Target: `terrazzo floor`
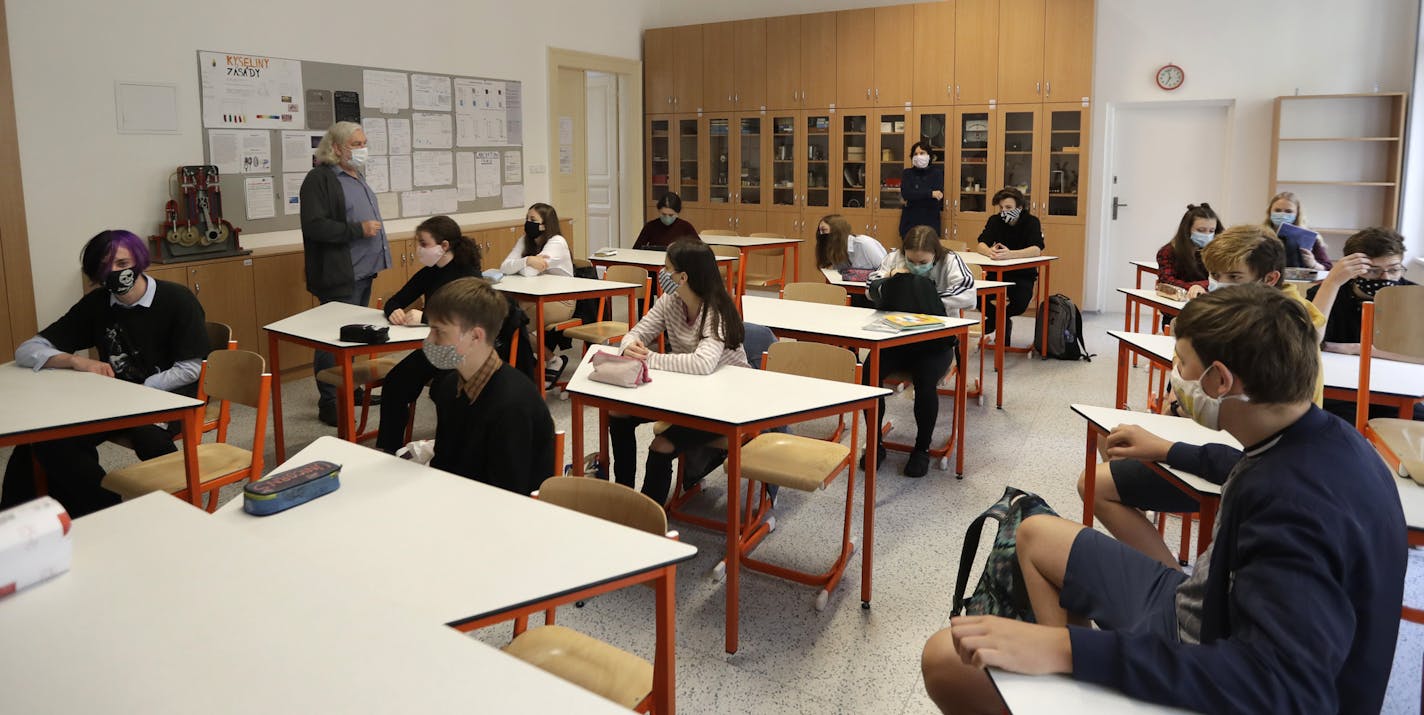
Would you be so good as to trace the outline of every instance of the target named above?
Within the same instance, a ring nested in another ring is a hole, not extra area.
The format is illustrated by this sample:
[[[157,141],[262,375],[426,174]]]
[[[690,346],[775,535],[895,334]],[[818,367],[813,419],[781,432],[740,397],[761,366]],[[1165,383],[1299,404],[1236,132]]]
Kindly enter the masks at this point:
[[[1006,356],[1004,409],[995,409],[992,366],[987,371],[986,405],[968,404],[964,479],[933,467],[923,480],[900,476],[905,454],[891,452],[877,483],[873,605],[869,611],[859,607],[861,569],[858,551],[823,613],[813,609],[815,589],[743,570],[739,652],[728,656],[723,650],[725,588],[709,576],[725,548],[720,534],[678,524],[683,540],[698,547],[698,557],[679,568],[677,595],[677,705],[682,713],[937,713],[923,691],[918,658],[925,639],[947,624],[961,542],[969,522],[1011,485],[1036,492],[1068,519],[1082,514],[1074,483],[1082,467],[1085,431],[1084,421],[1068,409],[1069,403],[1111,404],[1116,377],[1116,342],[1104,332],[1122,325],[1122,313],[1085,314],[1084,327],[1088,348],[1099,356],[1090,363],[1031,360],[1021,355]],[[776,507],[777,529],[757,550],[759,558],[807,570],[823,570],[835,556],[844,496],[843,481],[812,494],[783,490]],[[582,608],[562,607],[558,622],[638,653],[652,653],[652,595],[649,589],[628,589],[599,597]],[[1403,623],[1384,713],[1419,713],[1424,629]],[[331,430],[315,421],[314,387],[309,378],[284,384],[289,454]],[[1424,552],[1412,551],[1405,603],[1424,604]],[[890,398],[886,412],[902,438],[913,425],[908,394]],[[725,479],[720,469],[706,479],[711,488],[699,500],[708,513],[722,514]],[[251,411],[234,409],[233,443],[250,446]],[[433,436],[434,408],[422,401],[417,414],[416,437]],[[569,429],[569,403],[552,397],[548,402],[559,429]],[[1141,408],[1147,369],[1132,370],[1131,404]],[[508,625],[477,632],[472,636],[495,646],[508,641]],[[131,460],[124,451],[105,447],[105,463],[116,467]],[[1031,322],[1023,318],[1014,332],[1018,341],[1030,340]],[[596,420],[587,419],[586,445],[595,444]],[[947,398],[935,442],[947,435]],[[861,499],[858,487],[854,533],[859,544]],[[1172,520],[1166,539],[1175,546],[1178,532]],[[642,427],[639,442],[646,449],[650,427]],[[992,536],[981,540],[982,554]]]

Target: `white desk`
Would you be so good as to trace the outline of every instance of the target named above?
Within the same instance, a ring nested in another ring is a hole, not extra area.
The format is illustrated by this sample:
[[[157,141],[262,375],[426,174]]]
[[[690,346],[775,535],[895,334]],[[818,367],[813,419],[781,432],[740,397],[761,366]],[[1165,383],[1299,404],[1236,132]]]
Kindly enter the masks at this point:
[[[728,477],[726,534],[727,538],[726,573],[727,585],[726,652],[737,651],[740,552],[740,461],[743,440],[773,427],[851,412],[868,411],[870,425],[878,422],[878,399],[891,391],[882,388],[856,385],[739,367],[723,367],[708,375],[694,375],[658,370],[651,371],[652,381],[637,388],[623,388],[590,380],[590,355],[607,347],[592,347],[566,387],[571,399],[571,427],[574,474],[583,474],[583,410],[589,406],[600,410],[600,421],[613,411],[721,434],[728,439],[726,466]],[[867,430],[862,565],[862,604],[868,608],[871,592],[875,474],[873,430]],[[852,470],[856,463],[852,444]]]
[[[950,337],[958,337],[958,357],[955,368],[956,382],[954,393],[955,399],[951,430],[943,448],[932,448],[931,454],[942,460],[942,466],[947,466],[948,452],[956,452],[956,476],[963,476],[965,403],[967,396],[967,371],[964,358],[967,354],[968,330],[976,321],[960,318],[944,318],[942,327],[929,328],[892,333],[870,330],[863,327],[886,314],[873,309],[748,296],[743,300],[743,314],[745,321],[766,326],[779,336],[824,343],[855,350],[866,349],[868,353],[865,369],[866,375],[878,375],[881,351],[887,348]],[[908,451],[909,445],[892,445],[887,442],[887,446]]]
[[[799,258],[802,239],[711,235],[700,235],[703,242],[709,245],[717,245],[735,247],[740,250],[740,259],[736,284],[736,295],[741,296],[745,294],[748,258],[751,253],[758,251],[769,251],[791,249],[789,261],[783,254],[782,269],[782,284],[799,281]],[[788,267],[791,271],[791,279],[787,279]]]
[[[607,255],[592,254],[588,259],[595,266],[629,265],[645,269],[650,275],[654,275],[666,265],[667,251],[644,249],[617,248]],[[714,255],[714,260],[719,264],[725,265],[737,261],[735,257]],[[728,270],[726,283],[729,292],[733,291],[736,276]],[[662,290],[655,280],[653,288],[661,295]]]
[[[0,411],[0,447],[31,443],[172,421],[182,421],[184,438],[182,445],[189,484],[197,483],[198,473],[196,446],[199,442],[204,403],[193,398],[91,373],[64,369],[44,369],[37,372],[11,362],[0,365],[0,395],[4,396],[6,409]],[[201,505],[202,494],[190,489],[192,504]]]
[[[1120,409],[1126,409],[1129,377],[1127,354],[1132,353],[1134,366],[1139,355],[1144,357],[1154,366],[1170,374],[1176,339],[1172,336],[1114,330],[1109,330],[1108,334],[1119,341],[1115,406]],[[1153,391],[1151,385],[1151,374],[1149,371],[1149,396]]]
[[[549,302],[571,301],[586,298],[610,298],[621,294],[627,298],[629,327],[638,321],[636,292],[643,286],[628,283],[544,274],[536,276],[508,275],[494,285],[495,290],[535,303],[535,361],[541,364],[544,359],[545,335],[545,305]],[[542,376],[536,381],[541,398],[545,392],[545,381]]]
[[[0,632],[5,634],[0,654],[0,686],[7,712],[442,712],[468,708],[472,702],[487,712],[624,712],[614,704],[432,621],[425,621],[332,575],[319,560],[300,559],[277,545],[249,539],[163,494],[152,494],[74,521],[74,557],[71,572],[0,601]],[[242,675],[236,684],[225,679],[232,668]]]
[[[1096,715],[1135,715],[1139,713],[1185,713],[1189,711],[1139,701],[1121,693],[1098,685],[1082,682],[1063,675],[1032,676],[995,669],[988,669],[991,679],[1009,712],[1015,715],[1031,715],[1039,713],[1092,713]]]
[[[1370,366],[1370,403],[1396,406],[1400,419],[1411,419],[1413,415],[1413,405],[1424,398],[1424,365],[1374,358]],[[1325,397],[1356,402],[1358,396],[1359,378],[1359,356],[1328,352],[1322,352],[1322,361],[1324,369]]]
[[[343,439],[356,440],[353,397],[354,386],[353,360],[360,355],[370,356],[420,347],[429,332],[428,326],[392,326],[380,309],[337,302],[329,302],[264,326],[269,340],[269,371],[273,374],[272,393],[275,449],[278,462],[286,459],[279,342],[286,341],[333,354],[342,376],[342,382],[337,389],[338,435]],[[381,344],[350,343],[339,340],[341,326],[348,324],[367,324],[389,327],[389,341]]]
[[[342,464],[341,488],[308,504],[268,517],[255,517],[242,511],[240,500],[229,502],[213,519],[249,538],[281,548],[293,558],[320,563],[338,575],[347,589],[390,602],[422,622],[471,630],[639,582],[656,581],[659,652],[654,665],[669,697],[673,691],[674,566],[695,556],[695,547],[555,506],[330,437],[322,437],[279,467],[278,471],[320,459]]]
[[[1179,442],[1197,445],[1220,444],[1241,450],[1241,444],[1227,432],[1210,430],[1187,418],[1077,404],[1072,404],[1071,409],[1087,420],[1087,443],[1085,465],[1085,474],[1092,475],[1096,467],[1098,455],[1098,437],[1121,425],[1136,425],[1159,437],[1174,443]],[[1153,465],[1171,484],[1199,502],[1201,524],[1198,539],[1198,554],[1202,553],[1211,542],[1213,526],[1220,499],[1221,486],[1196,475],[1176,469],[1160,462]],[[1095,480],[1090,478],[1085,481],[1083,524],[1091,528],[1093,524],[1093,508]]]
[[[1160,275],[1160,266],[1156,260],[1134,260],[1129,262],[1135,269],[1135,289],[1142,289],[1145,276],[1150,275],[1156,277]],[[1128,328],[1133,331],[1140,331],[1140,305],[1137,309],[1132,311],[1132,321]],[[1160,316],[1154,308],[1152,312],[1153,320],[1153,331],[1157,332]],[[1136,356],[1132,365],[1136,366]]]
[[[1154,289],[1126,288],[1116,289],[1125,296],[1125,302],[1124,331],[1136,331],[1141,307],[1147,307],[1152,310],[1153,320],[1152,333],[1158,332],[1160,324],[1160,314],[1176,317],[1187,304],[1183,301],[1178,301],[1158,295]]]
[[[979,266],[990,279],[1000,280],[1006,272],[1038,268],[1042,268],[1042,276],[1038,283],[1037,310],[1042,311],[1046,309],[1051,293],[1051,264],[1059,257],[1048,255],[1041,255],[1036,257],[1000,260],[991,259],[974,251],[958,251],[957,253],[967,265]],[[1040,336],[1041,356],[1046,357],[1048,321],[1044,319]],[[1007,312],[1007,301],[1001,298],[996,314]],[[1027,348],[1015,348],[1010,346],[1005,348],[1011,352],[1033,352]],[[1003,339],[1004,333],[999,331],[999,340]]]

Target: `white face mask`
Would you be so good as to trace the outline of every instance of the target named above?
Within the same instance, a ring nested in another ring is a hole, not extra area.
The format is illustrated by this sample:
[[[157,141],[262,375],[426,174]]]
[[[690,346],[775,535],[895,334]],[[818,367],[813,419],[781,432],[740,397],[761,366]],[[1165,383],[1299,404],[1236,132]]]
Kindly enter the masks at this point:
[[[1219,413],[1222,402],[1229,400],[1250,401],[1247,395],[1229,395],[1214,397],[1207,395],[1201,383],[1201,378],[1194,380],[1187,380],[1181,374],[1178,368],[1174,363],[1171,378],[1173,393],[1180,406],[1185,409],[1194,421],[1211,430],[1219,430]],[[1214,367],[1214,363],[1203,372],[1202,377]]]
[[[419,247],[417,250],[417,259],[423,266],[430,267],[435,266],[445,253],[444,249],[438,244],[435,245]]]
[[[927,154],[917,154],[912,157],[912,163],[915,168],[924,169],[930,164],[930,156]]]
[[[367,147],[351,148],[349,161],[352,167],[359,171],[365,169],[369,155],[369,150]]]

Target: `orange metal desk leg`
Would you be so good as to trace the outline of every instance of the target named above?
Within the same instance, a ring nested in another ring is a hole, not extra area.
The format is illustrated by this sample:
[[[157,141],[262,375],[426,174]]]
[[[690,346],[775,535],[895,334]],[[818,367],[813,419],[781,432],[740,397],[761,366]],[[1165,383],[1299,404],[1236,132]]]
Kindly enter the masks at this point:
[[[268,332],[269,349],[268,360],[273,377],[271,381],[272,399],[272,410],[276,459],[279,464],[286,461],[286,455],[281,388],[282,382],[282,377],[280,365],[279,339],[276,333]]]
[[[654,664],[653,708],[660,715],[673,715],[675,711],[675,635],[675,567],[671,566],[661,570],[662,574],[653,584],[656,603],[656,643]]]
[[[338,438],[353,442],[357,441],[354,420],[354,373],[351,354],[344,350],[336,349],[334,353],[341,367],[342,377],[337,398],[338,412]]]
[[[739,635],[739,574],[741,546],[740,541],[740,505],[739,492],[741,476],[740,469],[741,429],[733,429],[728,435],[727,476],[727,504],[728,514],[727,521],[725,566],[726,572],[726,621],[725,650],[728,654],[737,652]]]
[[[877,453],[878,441],[880,437],[878,400],[872,400],[868,411],[870,427],[866,430],[866,442],[864,480],[864,495],[862,573],[862,609],[869,609],[871,600],[872,584],[874,533],[874,510],[876,497]],[[871,354],[873,359],[876,351],[872,350]]]
[[[958,341],[958,352],[955,397],[954,428],[957,432],[956,439],[956,479],[963,479],[964,450],[966,421],[967,381],[967,368],[966,363],[968,336],[966,331],[963,339]]]
[[[1127,357],[1129,350],[1126,342],[1119,340],[1118,352],[1117,378],[1115,404],[1117,409],[1127,409],[1127,399],[1129,375],[1128,370]],[[1134,359],[1137,353],[1133,352]]]
[[[570,404],[571,414],[571,424],[572,472],[574,476],[584,476],[583,441],[583,412],[584,406],[579,396],[571,394]]]
[[[1087,427],[1086,453],[1085,460],[1085,488],[1083,498],[1083,524],[1092,529],[1094,519],[1093,508],[1095,497],[1095,481],[1094,477],[1097,460],[1098,440],[1098,430],[1090,422]]]
[[[544,354],[545,342],[545,327],[544,302],[543,297],[536,297],[535,301],[536,307],[536,350],[534,358],[535,363],[534,368],[538,390],[541,398],[545,397],[545,386],[546,382],[541,368],[545,363],[546,358]]]

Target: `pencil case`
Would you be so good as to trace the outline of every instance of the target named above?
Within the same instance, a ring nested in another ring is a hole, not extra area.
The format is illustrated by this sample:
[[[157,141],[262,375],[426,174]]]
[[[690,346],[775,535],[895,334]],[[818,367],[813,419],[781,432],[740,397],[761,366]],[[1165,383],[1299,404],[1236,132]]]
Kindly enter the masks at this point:
[[[368,324],[349,324],[341,326],[339,336],[342,342],[373,344],[385,343],[389,341],[389,327],[380,327]]]
[[[339,486],[340,465],[326,461],[316,461],[285,471],[277,473],[259,481],[250,483],[244,489],[243,510],[250,514],[261,516],[277,513],[312,500],[336,490]]]

